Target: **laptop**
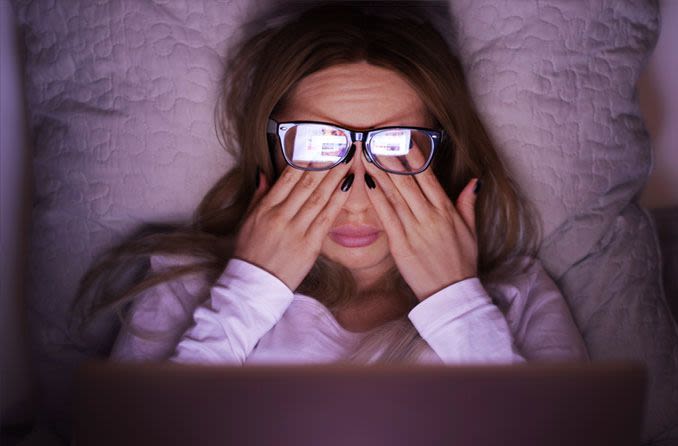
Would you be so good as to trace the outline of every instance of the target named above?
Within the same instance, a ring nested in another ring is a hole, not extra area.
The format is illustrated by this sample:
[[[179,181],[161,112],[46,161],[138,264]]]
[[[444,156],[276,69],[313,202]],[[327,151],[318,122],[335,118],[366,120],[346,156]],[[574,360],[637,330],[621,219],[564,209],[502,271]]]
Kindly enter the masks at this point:
[[[642,363],[633,361],[578,363],[533,363],[514,365],[379,365],[361,366],[339,363],[330,365],[238,366],[219,366],[166,363],[120,363],[92,361],[84,364],[77,373],[73,445],[269,445],[322,446],[503,445],[639,445],[648,371]]]

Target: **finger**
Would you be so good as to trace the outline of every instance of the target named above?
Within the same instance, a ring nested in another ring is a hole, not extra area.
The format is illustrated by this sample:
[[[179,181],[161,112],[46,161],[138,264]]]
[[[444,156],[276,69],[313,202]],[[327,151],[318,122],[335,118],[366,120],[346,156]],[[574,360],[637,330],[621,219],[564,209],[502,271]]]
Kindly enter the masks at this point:
[[[405,224],[400,218],[398,213],[384,192],[381,183],[377,183],[376,188],[368,188],[367,194],[386,232],[389,239],[392,243],[397,243],[404,240],[405,234]]]
[[[299,209],[294,218],[296,222],[305,227],[311,224],[325,207],[336,192],[337,193],[348,196],[348,192],[353,179],[349,179],[346,174],[348,167],[339,169],[337,165],[328,175],[326,175]],[[346,190],[340,189],[346,185]]]
[[[255,191],[254,197],[254,201],[258,202],[263,198],[270,189],[270,185],[268,179],[265,174],[261,169],[257,169],[257,177],[258,175],[257,183],[257,187]]]
[[[283,202],[279,203],[280,208],[283,213],[291,218],[297,215],[302,207],[311,199],[312,204],[320,207],[324,206],[323,198],[327,197],[328,193],[317,192],[318,187],[326,178],[331,184],[332,190],[345,175],[349,167],[342,163],[329,170],[323,171],[306,171],[290,192],[288,196]]]
[[[283,170],[279,177],[271,187],[270,190],[266,196],[262,198],[261,202],[262,206],[272,207],[285,200],[305,172],[305,171],[291,167],[288,164]]]
[[[348,193],[350,189],[345,191],[341,190],[339,184],[333,191],[325,205],[314,217],[312,221],[308,224],[308,228],[306,234],[309,239],[313,243],[320,244],[325,237],[342,209],[350,194]]]
[[[380,193],[385,196],[395,211],[399,219],[406,225],[410,225],[418,223],[414,212],[423,212],[423,206],[419,206],[420,202],[418,203],[412,196],[408,202],[394,182],[396,175],[390,175],[374,166],[366,163],[366,171],[370,174],[377,184],[377,189],[381,189]],[[413,196],[415,192],[407,188],[405,192]],[[409,204],[409,201],[413,202],[416,210],[412,209]]]
[[[413,217],[418,220],[429,211],[431,205],[418,184],[412,175],[407,175],[387,174],[374,166],[370,165],[369,172],[374,177],[380,178],[383,176],[387,177],[393,184],[403,198],[410,210]]]
[[[425,196],[432,205],[439,209],[444,209],[451,201],[438,179],[435,175],[432,168],[430,167],[415,176],[415,178]]]
[[[476,231],[475,206],[477,197],[476,188],[479,180],[475,178],[468,183],[457,198],[455,207],[469,230],[475,235]]]
[[[414,166],[412,169],[417,170],[426,163],[426,157],[423,155],[421,150],[417,144],[413,144],[408,153],[407,157],[410,166]]]
[[[269,186],[268,181],[265,174],[258,168],[257,171],[257,187],[254,194],[246,213],[248,216],[254,208],[258,205],[269,190]]]

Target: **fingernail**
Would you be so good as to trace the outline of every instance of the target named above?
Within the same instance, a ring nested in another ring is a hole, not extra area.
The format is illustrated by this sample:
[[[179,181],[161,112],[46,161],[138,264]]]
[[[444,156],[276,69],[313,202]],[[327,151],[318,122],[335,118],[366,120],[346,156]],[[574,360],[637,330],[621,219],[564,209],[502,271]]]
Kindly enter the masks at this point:
[[[347,164],[350,162],[354,155],[355,151],[355,144],[352,144],[349,150],[349,152],[347,156],[344,161],[345,164]]]
[[[348,175],[347,175],[344,180],[341,186],[341,191],[345,192],[349,190],[353,182],[354,178],[354,174],[352,173]]]
[[[372,177],[367,173],[366,172],[364,177],[366,185],[371,189],[375,189],[376,188],[376,184]]]
[[[257,166],[256,169],[255,188],[258,189],[260,184],[260,174],[261,170],[259,166]]]
[[[482,187],[482,180],[478,179],[474,188],[473,192],[477,195],[481,189]]]

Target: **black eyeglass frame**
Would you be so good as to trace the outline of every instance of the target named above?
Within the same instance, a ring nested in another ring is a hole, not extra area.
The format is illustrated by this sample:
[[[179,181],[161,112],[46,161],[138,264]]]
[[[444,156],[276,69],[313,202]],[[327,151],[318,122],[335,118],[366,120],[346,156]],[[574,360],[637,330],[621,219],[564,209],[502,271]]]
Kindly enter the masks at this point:
[[[380,169],[391,174],[402,175],[415,175],[424,171],[430,166],[437,147],[444,139],[445,132],[422,127],[406,126],[390,126],[377,128],[365,131],[344,128],[331,123],[316,121],[292,121],[278,122],[270,117],[267,127],[267,133],[276,135],[284,158],[287,164],[294,168],[309,171],[322,171],[331,169],[344,161],[351,151],[350,146],[346,154],[334,163],[326,167],[318,168],[305,168],[295,165],[289,160],[283,144],[285,135],[293,125],[304,124],[314,124],[323,125],[335,128],[350,136],[350,144],[352,145],[358,141],[363,142],[363,146],[362,150],[368,161]],[[431,140],[431,150],[425,163],[420,169],[410,172],[395,171],[384,167],[374,159],[369,148],[371,140],[376,133],[386,130],[391,130],[393,129],[415,130],[424,132]],[[287,129],[283,126],[289,126]]]

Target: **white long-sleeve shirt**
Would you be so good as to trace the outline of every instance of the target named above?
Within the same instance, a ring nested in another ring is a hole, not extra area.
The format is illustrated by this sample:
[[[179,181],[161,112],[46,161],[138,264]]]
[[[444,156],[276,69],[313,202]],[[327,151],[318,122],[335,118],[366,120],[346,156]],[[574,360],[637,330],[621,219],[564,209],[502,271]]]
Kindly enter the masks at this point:
[[[275,276],[245,261],[231,258],[222,274],[209,289],[204,277],[196,274],[154,287],[137,298],[131,307],[130,322],[133,328],[155,333],[162,332],[163,336],[156,339],[146,339],[123,327],[113,347],[111,358],[115,360],[171,360],[177,362],[233,364],[290,363],[323,363],[341,360],[351,353],[364,334],[349,331],[341,327],[327,307],[312,297],[294,293]],[[409,312],[408,317],[430,348],[420,358],[420,362],[453,364],[474,363],[512,363],[536,360],[589,360],[588,353],[561,293],[536,260],[526,269],[518,273],[508,282],[483,285],[478,278],[467,279],[449,286],[420,302]],[[150,268],[157,270],[188,261],[184,256],[153,256]]]

